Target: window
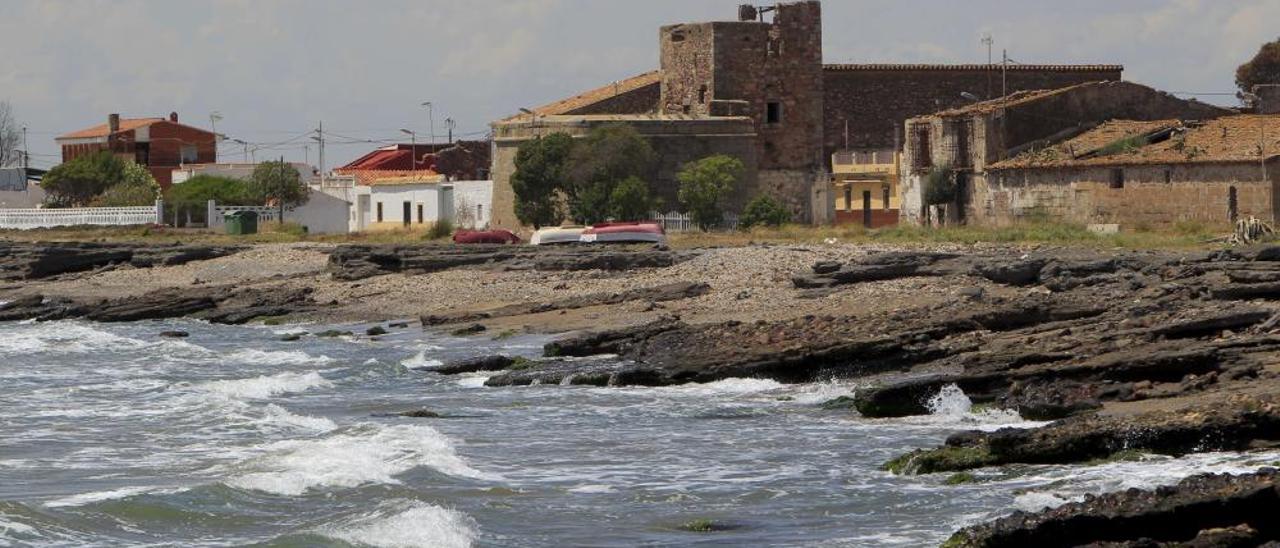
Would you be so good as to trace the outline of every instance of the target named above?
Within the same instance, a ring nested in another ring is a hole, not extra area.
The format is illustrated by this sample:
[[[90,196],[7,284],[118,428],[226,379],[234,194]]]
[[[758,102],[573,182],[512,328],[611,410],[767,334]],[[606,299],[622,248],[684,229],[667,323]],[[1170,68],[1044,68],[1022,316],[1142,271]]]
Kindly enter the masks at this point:
[[[846,207],[846,211],[853,211],[853,201],[852,186],[845,186],[844,193],[844,199]]]
[[[383,202],[377,202],[376,207],[376,222],[382,223],[384,219],[383,208]]]
[[[702,85],[699,89],[699,97],[698,102],[704,105],[707,101],[707,85]]]
[[[424,224],[424,205],[420,203],[417,206],[417,220],[418,224]]]
[[[196,163],[198,160],[198,150],[196,146],[192,145],[183,145],[180,149],[181,163]]]
[[[1172,172],[1170,169],[1166,169],[1165,171],[1164,169],[1164,182],[1167,184],[1171,183],[1172,177]]]
[[[780,102],[768,102],[766,106],[766,124],[777,124],[781,123],[782,113],[782,108]]]
[[[1110,173],[1110,189],[1120,189],[1124,188],[1124,170],[1121,168],[1113,168]]]
[[[412,220],[411,215],[411,209],[412,205],[410,201],[404,201],[402,204],[402,224],[405,226],[409,226]]]
[[[931,149],[930,140],[930,129],[927,127],[916,128],[916,137],[913,152],[913,167],[920,169],[928,168],[932,167]]]
[[[963,166],[972,166],[970,155],[969,136],[969,128],[968,124],[961,122],[956,127],[957,133],[956,137],[957,141],[958,157],[959,164]]]
[[[477,204],[476,209],[476,217],[477,223],[483,219],[483,204]]]
[[[882,205],[884,210],[890,210],[890,200],[891,196],[890,191],[890,185],[882,185]]]
[[[670,42],[683,42],[686,37],[682,32],[672,32],[670,36]]]

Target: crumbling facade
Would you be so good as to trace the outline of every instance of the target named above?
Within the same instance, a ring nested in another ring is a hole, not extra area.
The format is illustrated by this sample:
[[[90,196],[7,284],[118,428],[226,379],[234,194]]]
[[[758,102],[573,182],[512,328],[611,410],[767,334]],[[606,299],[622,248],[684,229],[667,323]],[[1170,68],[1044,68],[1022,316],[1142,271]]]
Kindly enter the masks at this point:
[[[1030,151],[1041,149],[1086,132],[1110,120],[1207,120],[1230,114],[1228,110],[1191,100],[1184,100],[1139,84],[1113,81],[1085,83],[1058,89],[1014,93],[1006,97],[910,119],[904,125],[905,143],[902,161],[902,221],[914,224],[933,222],[966,222],[976,224],[999,224],[1008,220],[1007,212],[994,205],[987,179],[989,166]],[[954,184],[955,195],[944,204],[945,220],[929,214],[929,184]]]
[[[519,135],[535,135],[526,126],[555,118],[612,115],[615,122],[653,124],[653,116],[662,117],[666,134],[691,134],[695,129],[681,125],[708,118],[743,118],[750,121],[751,155],[739,157],[753,174],[741,190],[742,195],[769,194],[789,206],[796,220],[830,223],[836,197],[831,182],[833,153],[901,148],[900,126],[907,118],[966,104],[962,93],[989,96],[997,90],[1041,89],[1097,80],[1119,80],[1123,68],[1117,65],[1020,65],[1003,69],[998,65],[823,65],[821,5],[817,0],[807,0],[762,7],[740,6],[738,20],[668,25],[659,30],[660,69],[615,82],[494,123],[495,135],[506,135],[509,140],[494,147],[518,146]],[[495,184],[494,226],[518,228],[511,205],[498,197],[509,192],[510,159],[495,152],[492,171]],[[658,195],[675,195],[669,179],[650,181]],[[658,171],[675,172],[679,165],[664,165]],[[569,118],[557,119],[554,124],[570,124]]]

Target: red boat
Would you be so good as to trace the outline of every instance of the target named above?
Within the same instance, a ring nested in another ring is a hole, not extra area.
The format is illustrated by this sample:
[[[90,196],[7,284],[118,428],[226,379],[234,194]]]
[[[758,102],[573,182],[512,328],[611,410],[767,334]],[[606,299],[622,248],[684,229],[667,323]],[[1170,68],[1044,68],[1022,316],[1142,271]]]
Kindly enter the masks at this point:
[[[641,222],[621,222],[596,224],[586,229],[581,236],[581,242],[612,243],[649,243],[666,244],[666,238],[665,231],[659,223],[643,221]]]
[[[452,238],[454,243],[461,244],[513,244],[520,243],[521,239],[511,231],[502,229],[480,231],[472,230],[460,230],[455,232]]]

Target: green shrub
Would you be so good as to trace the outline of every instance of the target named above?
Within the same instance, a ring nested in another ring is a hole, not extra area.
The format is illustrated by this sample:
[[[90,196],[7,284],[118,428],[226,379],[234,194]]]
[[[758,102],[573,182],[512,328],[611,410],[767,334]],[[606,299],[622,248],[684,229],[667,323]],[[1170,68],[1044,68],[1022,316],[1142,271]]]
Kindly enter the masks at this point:
[[[426,234],[426,238],[432,240],[447,238],[453,235],[454,229],[452,221],[448,219],[441,219],[433,223],[430,229]]]
[[[933,205],[954,203],[957,196],[957,186],[953,172],[947,167],[936,167],[925,176],[925,200],[927,205]]]
[[[763,226],[778,227],[790,221],[791,217],[790,211],[770,196],[762,194],[748,203],[739,221],[739,228],[745,230],[755,226]]]
[[[704,231],[721,223],[723,219],[723,212],[720,201],[736,187],[745,168],[739,159],[725,155],[714,155],[687,164],[676,176],[680,183],[678,198],[695,223]]]
[[[196,223],[207,223],[206,214],[208,201],[212,200],[221,205],[240,206],[259,205],[263,204],[252,196],[247,182],[239,179],[206,175],[198,175],[184,182],[172,185],[164,195],[167,210],[181,214],[179,218],[189,218]]]
[[[615,220],[624,221],[636,221],[646,219],[653,209],[653,201],[650,195],[648,184],[638,177],[631,176],[618,183],[613,189],[609,199],[609,207],[611,214]]]

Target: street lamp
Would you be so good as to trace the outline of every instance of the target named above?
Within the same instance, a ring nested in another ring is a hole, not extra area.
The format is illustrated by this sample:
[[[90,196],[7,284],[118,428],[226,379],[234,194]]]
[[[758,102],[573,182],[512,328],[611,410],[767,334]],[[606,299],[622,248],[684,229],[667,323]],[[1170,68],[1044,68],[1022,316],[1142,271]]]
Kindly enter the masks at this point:
[[[434,132],[433,103],[429,101],[427,101],[420,104],[427,109],[429,121],[430,141],[431,144],[434,144],[435,140]]]
[[[417,158],[416,149],[416,132],[408,129],[401,128],[399,131],[411,136],[411,171],[416,171]]]
[[[249,143],[240,139],[231,139],[231,141],[238,144],[243,145],[244,149],[244,158],[247,163],[249,160],[249,151],[248,147]]]

